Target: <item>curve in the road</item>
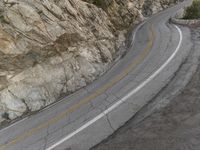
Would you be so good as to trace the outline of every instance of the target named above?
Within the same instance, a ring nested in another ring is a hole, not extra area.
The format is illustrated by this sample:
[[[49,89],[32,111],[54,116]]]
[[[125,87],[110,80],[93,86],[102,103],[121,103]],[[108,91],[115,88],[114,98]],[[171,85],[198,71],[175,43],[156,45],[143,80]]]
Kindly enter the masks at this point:
[[[4,150],[19,142],[28,137],[48,126],[57,122],[65,117],[66,115],[71,113],[78,109],[83,105],[84,105],[103,93],[108,89],[121,80],[131,71],[139,64],[143,61],[148,54],[151,49],[152,48],[155,37],[155,32],[152,25],[150,27],[150,31],[149,40],[147,44],[147,46],[140,54],[137,58],[133,60],[133,61],[122,73],[117,76],[110,82],[106,84],[95,92],[71,107],[65,111],[61,113],[55,117],[46,122],[45,122],[34,128],[17,137],[11,141],[4,145],[2,145],[0,146],[0,150]],[[68,139],[88,126],[88,124],[91,124],[92,120],[89,123],[83,126],[79,129],[75,131],[66,137],[64,140]],[[98,120],[99,117],[99,119],[105,115],[104,112],[103,113],[94,118],[94,120]],[[48,150],[52,149],[60,143],[60,142],[52,146],[47,149]],[[141,27],[144,23],[143,23],[137,27],[136,31]],[[133,40],[134,42],[136,32],[133,36]],[[110,112],[112,110],[112,106],[111,108]],[[108,110],[107,114],[109,112]]]
[[[179,42],[175,51],[174,52],[162,66],[148,78],[138,86],[130,92],[124,97],[113,105],[103,112],[82,126],[81,127],[70,134],[68,135],[64,138],[53,145],[51,147],[47,148],[47,150],[51,150],[53,149],[64,142],[68,140],[75,135],[91,125],[95,122],[101,118],[105,116],[114,109],[120,105],[124,102],[134,94],[140,90],[141,89],[154,78],[165,68],[176,55],[180,48],[182,41],[182,33],[181,29],[177,26],[175,24],[176,29],[178,30],[179,36],[180,37]],[[149,47],[152,47],[152,43],[150,42],[148,45],[147,49],[149,49]]]

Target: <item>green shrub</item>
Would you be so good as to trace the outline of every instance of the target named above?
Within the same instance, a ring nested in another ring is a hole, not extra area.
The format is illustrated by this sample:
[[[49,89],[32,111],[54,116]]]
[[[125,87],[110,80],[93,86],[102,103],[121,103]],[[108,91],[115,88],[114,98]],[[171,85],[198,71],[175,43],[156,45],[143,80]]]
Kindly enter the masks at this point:
[[[93,3],[94,4],[99,7],[103,7],[103,1],[101,0],[94,0]]]
[[[200,0],[194,0],[191,6],[187,8],[186,7],[185,13],[183,19],[200,19]]]
[[[86,0],[89,1],[91,3],[92,3],[98,7],[99,7],[105,10],[108,6],[109,8],[109,6],[112,2],[112,0]]]

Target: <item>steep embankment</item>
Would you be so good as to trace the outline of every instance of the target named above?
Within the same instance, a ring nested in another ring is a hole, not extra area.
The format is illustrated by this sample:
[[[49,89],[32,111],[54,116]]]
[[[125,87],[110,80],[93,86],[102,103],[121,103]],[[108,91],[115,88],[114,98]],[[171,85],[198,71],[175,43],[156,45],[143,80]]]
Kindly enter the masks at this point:
[[[56,101],[61,95],[70,93],[88,84],[104,73],[109,67],[115,58],[119,57],[123,53],[119,50],[124,44],[126,31],[130,26],[143,20],[143,16],[148,16],[168,6],[176,1],[176,0],[122,0],[87,0],[83,1],[79,0],[46,0],[42,1],[38,0],[5,0],[0,2],[0,122],[18,117],[27,112],[38,110]]]

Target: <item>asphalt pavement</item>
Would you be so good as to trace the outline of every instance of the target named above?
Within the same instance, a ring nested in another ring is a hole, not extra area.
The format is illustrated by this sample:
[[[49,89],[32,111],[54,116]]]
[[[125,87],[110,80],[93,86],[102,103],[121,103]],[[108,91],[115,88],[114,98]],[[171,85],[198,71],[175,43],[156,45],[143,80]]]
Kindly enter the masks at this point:
[[[25,117],[21,120],[10,125],[0,130],[0,150],[62,150],[66,149],[79,150],[83,150],[88,149],[105,139],[120,127],[133,116],[155,96],[169,81],[174,75],[189,54],[192,46],[190,30],[173,25],[168,22],[169,18],[175,14],[177,10],[185,6],[189,2],[185,2],[157,14],[142,23],[133,31],[133,35],[131,41],[132,44],[126,55],[113,66],[109,71],[94,82],[86,87],[65,98],[33,115]]]

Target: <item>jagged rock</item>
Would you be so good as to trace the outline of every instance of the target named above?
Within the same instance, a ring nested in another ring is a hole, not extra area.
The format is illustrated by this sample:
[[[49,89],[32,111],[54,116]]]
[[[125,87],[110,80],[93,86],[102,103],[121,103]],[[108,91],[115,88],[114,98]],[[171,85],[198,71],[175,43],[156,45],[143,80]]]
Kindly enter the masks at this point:
[[[85,86],[90,83],[105,72],[111,65],[114,59],[120,55],[119,47],[124,44],[126,32],[130,26],[143,20],[143,14],[149,15],[158,11],[173,3],[177,0],[158,0],[154,1],[142,0],[103,0],[99,1],[91,0],[28,0],[2,0],[0,3],[0,122],[6,119],[13,119],[20,116],[29,111],[36,111],[56,101],[62,94],[69,94]]]

